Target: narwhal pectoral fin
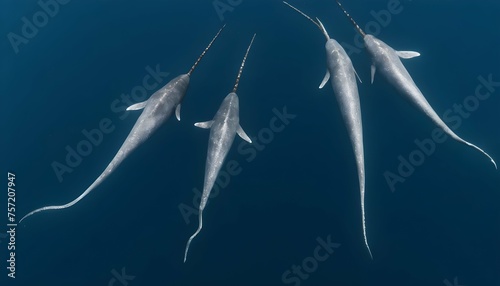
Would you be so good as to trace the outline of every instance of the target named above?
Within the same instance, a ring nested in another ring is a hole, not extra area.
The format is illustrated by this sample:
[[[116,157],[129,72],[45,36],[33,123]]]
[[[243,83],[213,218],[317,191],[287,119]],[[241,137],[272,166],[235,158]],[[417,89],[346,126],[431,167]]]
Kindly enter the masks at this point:
[[[201,122],[195,123],[194,126],[205,129],[207,129],[211,128],[212,124],[213,124],[213,120],[209,120],[211,121]]]
[[[252,141],[242,128],[241,126],[238,126],[237,133],[241,138],[249,143],[252,143]]]
[[[330,78],[330,73],[328,69],[327,69],[324,77],[319,87],[321,89],[323,88]]]
[[[376,67],[373,63],[371,66],[371,83],[372,85],[374,81],[374,77],[376,72]]]
[[[180,118],[181,104],[178,104],[176,108],[175,113],[175,114],[178,121],[182,120]]]
[[[409,59],[420,56],[420,53],[412,51],[396,51],[396,54],[401,58],[405,59]]]
[[[138,110],[142,109],[146,106],[147,102],[147,99],[146,101],[134,104],[130,106],[125,110],[129,111],[134,110]]]

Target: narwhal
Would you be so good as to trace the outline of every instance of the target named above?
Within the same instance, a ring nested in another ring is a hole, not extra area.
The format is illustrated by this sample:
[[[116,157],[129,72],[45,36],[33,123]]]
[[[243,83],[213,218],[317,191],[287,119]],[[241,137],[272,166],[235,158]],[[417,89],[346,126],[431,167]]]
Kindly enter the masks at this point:
[[[136,148],[150,138],[153,133],[164,123],[170,118],[175,109],[176,118],[180,121],[180,110],[182,101],[186,93],[190,80],[190,76],[225,26],[223,26],[217,33],[205,49],[198,58],[187,74],[179,75],[153,94],[148,100],[128,106],[127,110],[137,110],[144,109],[124,142],[110,163],[98,178],[78,197],[72,201],[64,205],[46,206],[32,211],[23,217],[19,222],[34,214],[42,211],[63,209],[68,208],[74,205],[82,199],[103,182]]]
[[[233,90],[225,97],[213,119],[209,121],[195,123],[195,126],[206,129],[210,129],[205,170],[205,175],[203,191],[199,208],[199,225],[195,233],[189,239],[185,248],[184,263],[186,260],[189,248],[192,241],[202,229],[202,219],[203,211],[205,207],[216,179],[224,161],[231,147],[236,134],[246,141],[252,144],[251,140],[239,124],[239,100],[236,94],[242,72],[249,52],[255,37],[254,34],[245,54],[239,70]]]
[[[327,60],[327,68],[325,76],[319,88],[323,88],[329,79],[331,79],[331,85],[339,105],[342,116],[345,123],[354,153],[357,167],[361,201],[362,225],[364,241],[371,258],[372,256],[371,251],[368,243],[366,230],[365,217],[365,174],[364,159],[363,136],[360,101],[356,81],[357,74],[349,57],[341,45],[335,40],[330,38],[325,28],[319,19],[315,21],[304,13],[286,2],[284,3],[307,18],[319,28],[323,33],[326,39],[325,45]]]
[[[376,71],[379,71],[386,80],[404,97],[419,110],[426,114],[431,119],[433,123],[444,131],[448,135],[455,140],[459,142],[472,147],[479,151],[489,158],[497,169],[497,166],[493,158],[480,148],[473,144],[464,140],[454,133],[438,115],[431,106],[423,95],[402,63],[400,58],[409,59],[421,55],[417,52],[409,51],[397,51],[379,39],[372,35],[366,34],[344,8],[340,2],[336,0],[336,2],[363,38],[367,50],[372,62],[371,69],[371,82],[373,82]]]

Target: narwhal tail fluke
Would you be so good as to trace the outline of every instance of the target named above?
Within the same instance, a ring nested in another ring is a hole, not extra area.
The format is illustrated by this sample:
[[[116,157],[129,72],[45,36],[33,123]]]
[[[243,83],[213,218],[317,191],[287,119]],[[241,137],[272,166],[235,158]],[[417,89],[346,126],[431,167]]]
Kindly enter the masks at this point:
[[[437,125],[439,126],[453,139],[457,141],[473,148],[480,152],[488,158],[490,159],[490,160],[493,164],[496,170],[497,169],[498,169],[496,163],[492,157],[479,147],[463,139],[456,134],[456,133],[446,126],[442,127],[444,126]]]
[[[57,210],[69,208],[77,203],[81,200],[104,181],[114,170],[123,160],[127,156],[119,151],[118,153],[100,176],[85,190],[82,194],[72,201],[68,203],[63,205],[47,206],[34,210],[30,212],[20,219],[19,222],[20,223],[25,219],[37,213],[50,210]]]
[[[187,259],[187,255],[189,250],[190,245],[193,239],[198,235],[201,230],[203,225],[202,222],[202,215],[203,209],[200,209],[199,216],[199,224],[198,228],[194,234],[190,237],[186,245],[184,259],[184,263],[185,263]]]
[[[371,259],[373,259],[373,258],[367,237],[366,223],[365,216],[366,218],[365,211],[365,177],[364,164],[361,156],[361,159],[358,159],[358,174],[360,190],[361,210],[363,236],[364,242],[366,246]]]
[[[96,184],[94,183],[78,197],[74,200],[68,203],[63,205],[51,206],[47,206],[37,209],[34,210],[27,214],[22,218],[20,219],[19,223],[20,223],[25,219],[31,216],[36,213],[49,210],[56,210],[68,208],[74,205],[82,199],[96,187]]]
[[[364,241],[371,259],[373,260],[373,256],[368,242],[367,235],[365,217],[365,211],[364,202],[364,198],[362,198],[362,207],[361,205],[362,213],[362,223],[363,235]]]
[[[493,158],[483,150],[477,146],[462,139],[459,139],[460,142],[465,144],[479,151],[487,157],[488,157],[493,164],[496,170],[497,168],[498,170],[497,165]]]

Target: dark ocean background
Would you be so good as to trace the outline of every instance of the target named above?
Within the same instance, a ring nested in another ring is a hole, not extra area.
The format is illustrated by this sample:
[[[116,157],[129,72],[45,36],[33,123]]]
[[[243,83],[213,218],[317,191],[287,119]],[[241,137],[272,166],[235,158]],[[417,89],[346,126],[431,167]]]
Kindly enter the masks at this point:
[[[139,148],[99,187],[73,208],[35,215],[18,226],[16,234],[16,279],[6,278],[7,238],[0,236],[1,285],[126,285],[218,285],[222,286],[271,285],[442,285],[500,285],[500,173],[478,151],[451,140],[438,145],[435,152],[392,192],[383,176],[386,171],[397,173],[400,155],[406,158],[416,147],[414,140],[429,138],[434,127],[430,120],[403,100],[380,76],[370,85],[370,63],[365,50],[350,56],[364,84],[359,84],[365,141],[367,233],[374,257],[371,261],[363,242],[357,174],[350,143],[330,84],[321,90],[317,89],[325,70],[324,38],[314,25],[278,1],[230,1],[235,7],[219,16],[212,1],[187,0],[143,1],[69,1],[16,54],[6,35],[11,31],[21,36],[22,16],[31,19],[42,8],[34,1],[1,0],[0,45],[1,142],[1,236],[7,226],[7,171],[16,173],[16,213],[18,219],[37,207],[67,203],[82,193],[106,167],[130,131],[140,112],[131,112],[126,118],[111,109],[111,103],[141,84],[148,66],[169,73],[163,84],[179,74],[186,73],[219,28],[228,25],[193,74],[178,123],[173,117]],[[419,51],[423,56],[403,62],[415,81],[439,115],[475,93],[479,75],[500,82],[500,2],[496,0],[468,1],[437,1],[401,0],[402,13],[396,14],[377,36],[396,49]],[[209,131],[195,128],[192,123],[211,119],[225,96],[231,91],[241,60],[253,33],[258,33],[239,84],[240,121],[247,134],[255,138],[283,108],[297,116],[267,144],[261,143],[260,151],[237,152],[242,140],[237,137],[227,159],[238,161],[241,171],[205,208],[203,230],[192,243],[187,262],[183,263],[185,243],[197,226],[197,215],[190,215],[187,224],[178,206],[199,207],[193,204],[193,188],[202,189]],[[457,134],[483,148],[500,163],[500,86],[460,125]],[[333,38],[353,46],[355,31],[333,0],[289,0],[306,13],[320,18]],[[81,131],[94,129],[107,117],[115,127],[74,169],[58,180],[52,167],[53,162],[65,163],[66,146],[74,148],[85,138]],[[320,239],[328,240],[341,244],[304,279],[286,283],[282,274],[312,257]],[[363,27],[375,18],[371,12],[386,9],[390,1],[344,0],[344,5]],[[120,281],[116,276],[123,271],[132,278]]]

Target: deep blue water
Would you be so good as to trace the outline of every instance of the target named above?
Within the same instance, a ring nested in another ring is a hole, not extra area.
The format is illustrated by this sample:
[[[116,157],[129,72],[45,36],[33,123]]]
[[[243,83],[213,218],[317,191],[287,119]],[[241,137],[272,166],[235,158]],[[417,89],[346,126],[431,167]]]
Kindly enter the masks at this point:
[[[278,1],[230,1],[235,7],[219,16],[212,1],[69,1],[15,53],[7,35],[11,32],[22,35],[22,17],[30,19],[43,8],[34,1],[4,0],[1,5],[0,92],[2,99],[1,174],[2,178],[1,231],[7,224],[7,171],[16,173],[16,218],[40,206],[68,203],[86,189],[111,160],[140,114],[133,111],[122,120],[123,111],[115,112],[112,103],[141,84],[148,67],[170,73],[163,83],[188,70],[223,23],[228,25],[193,74],[178,123],[173,117],[147,142],[135,151],[104,183],[73,208],[34,215],[16,228],[16,279],[7,278],[7,239],[0,233],[2,285],[313,285],[456,285],[496,285],[500,285],[500,175],[481,153],[449,139],[442,143],[392,192],[383,174],[387,171],[398,173],[399,155],[407,159],[417,147],[414,141],[429,138],[434,127],[426,117],[407,103],[379,76],[370,86],[370,62],[364,49],[350,56],[363,82],[359,86],[363,116],[366,174],[366,204],[368,237],[374,257],[371,261],[363,243],[357,175],[350,143],[330,85],[318,90],[325,68],[324,38],[311,23]],[[435,1],[401,0],[398,11],[376,35],[397,50],[416,50],[423,55],[403,62],[435,110],[441,115],[474,94],[481,76],[500,83],[500,1]],[[211,120],[223,98],[231,91],[241,60],[253,33],[257,34],[239,86],[240,123],[257,145],[252,148],[236,137],[227,161],[237,160],[239,173],[210,201],[204,213],[204,228],[192,244],[187,263],[182,262],[186,240],[197,228],[197,215],[183,216],[178,208],[193,207],[194,188],[202,189],[209,131],[193,127],[194,122]],[[490,95],[457,124],[456,133],[481,147],[500,162],[500,86],[495,86]],[[320,17],[332,37],[344,44],[354,45],[354,29],[332,0],[289,1],[312,16]],[[55,161],[64,164],[68,146],[74,149],[86,138],[81,131],[98,128],[102,119],[111,122],[113,130],[59,181],[52,167]],[[344,5],[363,28],[393,1],[346,0]],[[267,138],[265,129],[282,109],[296,116],[280,131]],[[312,258],[318,246],[329,237],[336,247],[322,262]],[[305,262],[302,275],[284,273]],[[127,281],[116,278],[122,270],[129,276]]]

